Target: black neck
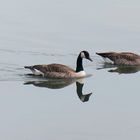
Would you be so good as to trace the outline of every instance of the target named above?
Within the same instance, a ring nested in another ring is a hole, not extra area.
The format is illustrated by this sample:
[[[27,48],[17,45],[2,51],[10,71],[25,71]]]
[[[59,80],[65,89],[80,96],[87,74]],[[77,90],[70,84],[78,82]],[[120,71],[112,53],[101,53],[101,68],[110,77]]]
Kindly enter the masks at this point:
[[[83,67],[81,55],[80,53],[77,59],[77,61],[76,72],[78,72],[83,71]]]

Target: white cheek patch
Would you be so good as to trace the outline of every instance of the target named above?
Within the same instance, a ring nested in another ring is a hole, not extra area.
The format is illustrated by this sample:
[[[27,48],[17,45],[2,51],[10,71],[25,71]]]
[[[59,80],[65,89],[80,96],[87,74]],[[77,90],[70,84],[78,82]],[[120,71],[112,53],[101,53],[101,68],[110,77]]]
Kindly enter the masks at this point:
[[[85,99],[85,96],[81,96],[80,98],[82,102],[83,101],[84,103]]]
[[[85,55],[82,51],[81,56],[81,58],[85,58]]]

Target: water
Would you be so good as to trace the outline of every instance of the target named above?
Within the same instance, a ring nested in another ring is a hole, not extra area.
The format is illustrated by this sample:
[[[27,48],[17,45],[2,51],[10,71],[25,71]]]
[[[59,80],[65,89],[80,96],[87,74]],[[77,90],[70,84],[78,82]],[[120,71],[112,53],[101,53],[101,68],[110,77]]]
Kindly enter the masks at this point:
[[[0,4],[0,57],[0,109],[1,113],[0,118],[0,139],[7,140],[36,140],[40,139],[44,140],[48,139],[53,140],[59,139],[64,140],[84,140],[86,139],[91,140],[95,139],[100,140],[132,140],[140,140],[140,115],[139,106],[140,90],[139,81],[140,67],[128,68],[118,68],[107,65],[103,66],[103,60],[98,56],[94,52],[111,51],[130,51],[140,54],[140,31],[139,6],[140,2],[136,1],[109,1],[111,0],[103,1],[82,1],[76,0],[66,1],[62,0],[58,1],[54,0],[50,1],[42,0],[38,1],[26,0],[22,1],[12,0],[14,1],[6,0]],[[75,69],[75,63],[77,56],[81,50],[88,50],[91,56],[94,61],[92,63],[84,59],[84,67],[86,72],[93,75],[78,81],[60,81],[44,79],[37,77],[28,76],[29,71],[22,68],[26,65],[38,64],[59,63],[65,64]]]

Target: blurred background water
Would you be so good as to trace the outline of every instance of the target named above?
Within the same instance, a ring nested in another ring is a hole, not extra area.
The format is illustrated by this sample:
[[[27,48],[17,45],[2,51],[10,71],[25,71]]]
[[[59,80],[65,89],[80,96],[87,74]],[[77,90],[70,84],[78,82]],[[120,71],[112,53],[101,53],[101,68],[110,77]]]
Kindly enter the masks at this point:
[[[123,69],[113,68],[109,66],[105,68],[103,65],[103,61],[100,57],[95,55],[95,52],[110,51],[130,51],[140,54],[140,18],[139,14],[140,10],[140,2],[136,0],[132,1],[128,0],[103,0],[99,1],[83,0],[39,0],[23,0],[6,0],[0,2],[0,90],[0,110],[1,114],[0,119],[0,139],[7,140],[36,140],[40,139],[44,140],[48,139],[53,140],[59,139],[64,140],[91,140],[95,139],[100,140],[132,140],[140,140],[140,112],[139,108],[140,104],[140,87],[138,84],[140,80],[140,68],[135,68],[131,70],[127,68]],[[78,81],[49,81],[26,76],[29,71],[24,69],[24,65],[58,63],[62,63],[74,68],[77,56],[81,50],[88,50],[93,60],[92,63],[86,60],[84,62],[84,67],[86,72],[93,75],[82,80],[83,84]]]

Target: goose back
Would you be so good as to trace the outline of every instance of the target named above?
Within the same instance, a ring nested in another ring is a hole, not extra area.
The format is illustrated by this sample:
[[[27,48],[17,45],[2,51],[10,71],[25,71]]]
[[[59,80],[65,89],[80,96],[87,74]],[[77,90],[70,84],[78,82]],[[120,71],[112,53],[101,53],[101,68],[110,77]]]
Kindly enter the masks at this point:
[[[103,53],[95,53],[105,58],[109,58],[110,60],[114,62],[114,64],[121,65],[140,65],[140,56],[136,54],[129,52],[115,53],[117,52],[107,52]]]
[[[61,64],[57,64],[53,63],[55,64],[41,65],[36,65],[32,66],[32,69],[37,70],[44,74],[45,77],[61,78],[74,77],[75,75],[75,71],[69,67]]]

